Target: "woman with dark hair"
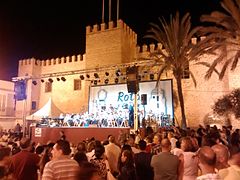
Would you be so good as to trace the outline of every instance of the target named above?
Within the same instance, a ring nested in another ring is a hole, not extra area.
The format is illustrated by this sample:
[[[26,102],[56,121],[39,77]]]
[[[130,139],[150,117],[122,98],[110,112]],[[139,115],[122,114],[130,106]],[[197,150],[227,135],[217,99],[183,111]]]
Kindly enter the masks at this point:
[[[97,145],[95,148],[95,158],[90,160],[90,161],[94,166],[97,170],[98,174],[101,178],[102,179],[106,180],[107,178],[107,173],[108,171],[106,163],[106,159],[104,155],[105,149],[103,145]]]
[[[74,161],[75,159],[78,163],[80,167],[82,164],[82,163],[87,162],[88,162],[88,160],[86,154],[83,152],[80,151],[76,153],[73,158],[74,158]]]
[[[121,154],[121,157],[119,163],[119,171],[120,173],[118,177],[116,178],[119,180],[136,180],[136,172],[134,164],[133,153],[131,151],[127,150],[123,150]]]

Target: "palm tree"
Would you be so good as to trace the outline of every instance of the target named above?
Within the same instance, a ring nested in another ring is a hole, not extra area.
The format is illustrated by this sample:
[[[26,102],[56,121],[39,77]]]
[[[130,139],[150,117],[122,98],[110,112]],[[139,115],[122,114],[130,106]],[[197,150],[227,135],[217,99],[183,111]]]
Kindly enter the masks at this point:
[[[222,0],[221,5],[225,11],[226,12],[217,11],[213,11],[211,14],[207,15],[202,15],[201,17],[201,21],[203,22],[210,23],[210,25],[205,27],[202,31],[209,34],[215,34],[214,38],[215,37],[219,37],[218,38],[217,40],[221,40],[223,42],[222,47],[221,56],[210,64],[206,64],[209,68],[205,77],[210,78],[213,72],[216,68],[216,67],[219,63],[223,63],[222,69],[221,70],[219,74],[219,79],[221,80],[223,78],[226,71],[229,66],[231,66],[231,70],[234,70],[237,66],[239,60],[240,54],[240,1],[238,0]]]
[[[183,73],[189,73],[196,87],[196,81],[194,76],[189,67],[189,62],[198,60],[201,56],[205,54],[209,54],[213,52],[220,47],[221,47],[221,43],[217,43],[213,42],[215,34],[211,34],[204,39],[194,44],[191,42],[193,37],[199,33],[201,36],[202,28],[204,28],[199,26],[191,29],[191,17],[189,13],[186,13],[180,21],[179,13],[177,12],[175,17],[170,16],[170,20],[169,24],[164,18],[159,18],[160,26],[151,22],[150,27],[145,38],[149,38],[154,40],[163,45],[164,49],[159,49],[154,52],[150,54],[150,59],[155,60],[158,65],[160,65],[158,73],[157,86],[163,72],[168,71],[172,72],[177,84],[177,89],[179,102],[181,110],[182,122],[182,128],[186,128],[187,126],[185,113],[184,102],[182,87],[182,83]]]

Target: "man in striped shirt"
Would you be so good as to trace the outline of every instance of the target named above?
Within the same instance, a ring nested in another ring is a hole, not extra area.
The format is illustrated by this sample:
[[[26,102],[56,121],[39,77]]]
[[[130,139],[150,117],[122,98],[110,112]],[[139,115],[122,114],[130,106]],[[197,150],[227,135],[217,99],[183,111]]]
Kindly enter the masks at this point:
[[[69,155],[71,152],[70,145],[68,141],[64,140],[58,140],[54,146],[52,151],[53,159],[45,165],[42,177],[42,180],[73,180],[77,179],[77,174],[79,170],[79,166],[77,162],[75,160],[71,159]]]

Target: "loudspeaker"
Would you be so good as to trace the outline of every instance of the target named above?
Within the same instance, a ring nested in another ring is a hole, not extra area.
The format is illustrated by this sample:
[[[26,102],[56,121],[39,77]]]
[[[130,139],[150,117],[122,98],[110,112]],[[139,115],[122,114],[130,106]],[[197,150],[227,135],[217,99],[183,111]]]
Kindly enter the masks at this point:
[[[126,71],[127,81],[127,85],[128,93],[132,93],[136,94],[139,90],[138,77],[138,68],[137,66],[133,66],[131,67],[127,67]]]
[[[138,82],[136,81],[127,81],[127,85],[128,93],[137,93],[139,90]]]
[[[147,94],[141,94],[141,104],[143,105],[147,105]]]

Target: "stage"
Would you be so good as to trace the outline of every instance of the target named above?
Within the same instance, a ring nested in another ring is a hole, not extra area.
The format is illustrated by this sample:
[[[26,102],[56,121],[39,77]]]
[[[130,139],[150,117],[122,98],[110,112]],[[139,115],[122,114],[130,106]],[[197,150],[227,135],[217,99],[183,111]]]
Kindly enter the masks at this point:
[[[75,144],[76,145],[80,142],[89,138],[89,139],[93,137],[96,139],[101,141],[106,140],[108,135],[114,135],[117,139],[121,130],[129,134],[130,128],[128,128],[122,127],[124,128],[116,127],[111,128],[101,127],[102,128],[96,127],[31,127],[31,138],[32,142],[40,143],[43,144],[47,144],[49,141],[54,142],[59,139],[60,139],[60,131],[64,132],[68,141]]]

